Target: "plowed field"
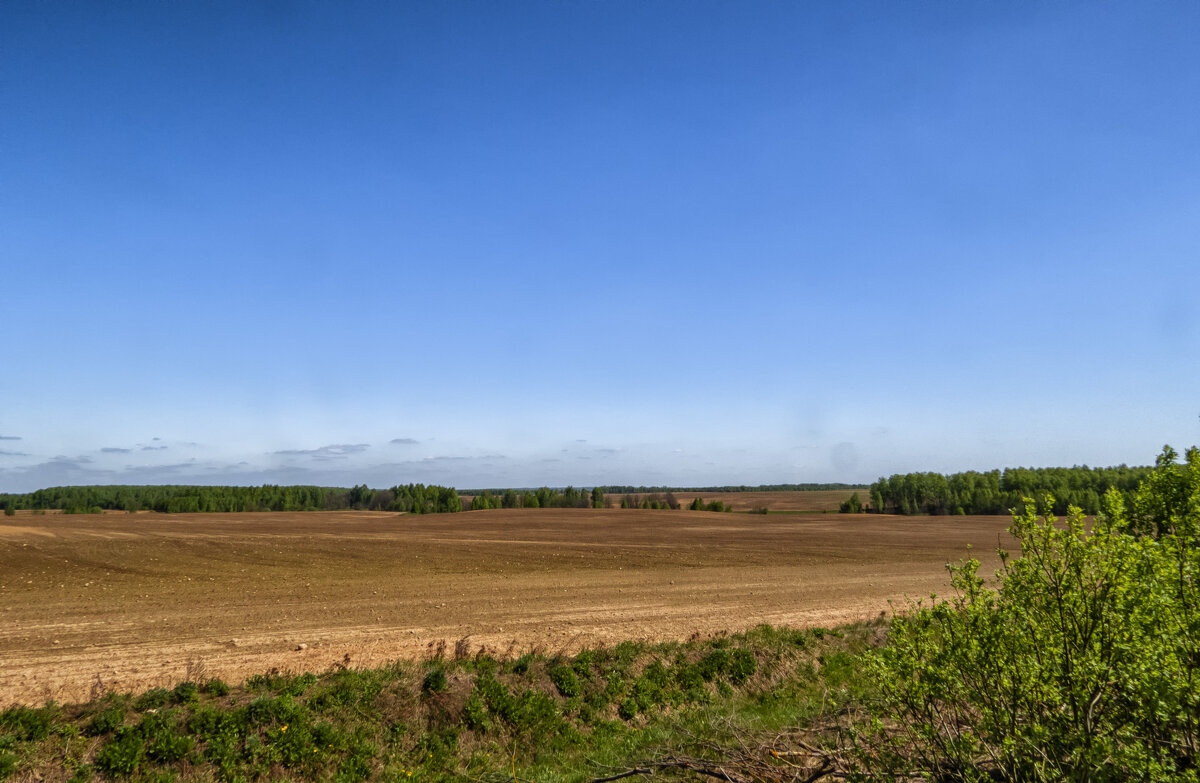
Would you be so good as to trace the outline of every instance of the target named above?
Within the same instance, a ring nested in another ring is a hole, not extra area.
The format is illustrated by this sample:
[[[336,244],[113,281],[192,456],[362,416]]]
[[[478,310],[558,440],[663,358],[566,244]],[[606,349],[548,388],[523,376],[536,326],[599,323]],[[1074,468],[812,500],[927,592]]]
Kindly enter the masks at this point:
[[[781,516],[677,511],[567,510],[491,511],[420,517],[374,512],[337,512],[166,515],[153,513],[0,517],[0,703],[79,700],[101,689],[132,689],[216,676],[232,681],[272,669],[321,671],[335,665],[364,666],[431,653],[440,645],[478,650],[572,649],[630,638],[673,639],[750,627],[757,624],[828,625],[878,615],[893,600],[947,591],[945,563],[965,557],[967,546],[992,565],[997,541],[1008,542],[1006,517]]]

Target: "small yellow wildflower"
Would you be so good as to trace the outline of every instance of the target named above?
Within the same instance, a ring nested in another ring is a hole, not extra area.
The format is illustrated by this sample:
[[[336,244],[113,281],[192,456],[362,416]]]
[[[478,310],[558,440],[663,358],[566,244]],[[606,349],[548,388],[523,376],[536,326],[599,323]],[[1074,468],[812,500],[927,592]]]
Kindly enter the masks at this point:
[[[283,725],[280,730],[282,731],[280,732],[286,732],[288,727],[287,725]]]

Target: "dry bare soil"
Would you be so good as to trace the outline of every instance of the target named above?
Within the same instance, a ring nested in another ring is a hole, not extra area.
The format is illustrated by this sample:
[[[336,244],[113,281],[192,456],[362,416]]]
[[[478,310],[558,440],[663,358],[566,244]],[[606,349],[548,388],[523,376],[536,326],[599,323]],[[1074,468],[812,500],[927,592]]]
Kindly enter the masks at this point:
[[[966,556],[968,545],[991,566],[997,541],[1008,542],[1006,517],[896,517],[873,515],[759,515],[678,511],[547,509],[490,511],[418,517],[379,512],[61,515],[0,517],[0,706],[14,702],[75,701],[104,689],[133,689],[216,676],[232,681],[273,669],[320,671],[336,665],[365,666],[432,653],[439,643],[499,652],[609,644],[628,638],[664,640],[742,629],[759,624],[828,625],[876,616],[892,601],[947,591],[946,563]]]

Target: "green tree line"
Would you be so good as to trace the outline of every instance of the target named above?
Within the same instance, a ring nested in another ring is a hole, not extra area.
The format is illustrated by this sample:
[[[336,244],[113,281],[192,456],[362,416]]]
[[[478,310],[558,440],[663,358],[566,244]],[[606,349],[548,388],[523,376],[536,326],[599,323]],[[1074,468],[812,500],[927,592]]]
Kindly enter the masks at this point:
[[[603,490],[597,486],[590,491],[569,486],[560,491],[545,487],[534,490],[519,491],[512,489],[506,489],[502,491],[484,490],[478,491],[472,499],[469,510],[512,508],[603,508],[605,503]]]
[[[798,484],[772,484],[752,486],[744,485],[711,486],[705,487],[675,487],[659,486],[655,487],[622,485],[606,485],[599,488],[604,492],[614,494],[681,493],[721,493],[778,491],[782,492],[866,489],[865,485],[840,483],[802,483]]]
[[[94,513],[102,510],[151,511],[166,513],[211,513],[273,511],[306,511],[352,509],[367,509],[422,513],[437,513],[462,511],[462,504],[457,492],[452,488],[434,485],[408,484],[381,490],[373,490],[364,485],[348,488],[267,485],[243,487],[228,486],[162,485],[109,485],[53,487],[22,494],[0,494],[0,509],[61,509],[68,513]]]
[[[1070,506],[1079,507],[1086,515],[1100,513],[1103,495],[1110,489],[1114,489],[1130,500],[1138,485],[1151,473],[1151,468],[1120,466],[1093,469],[1084,465],[1068,468],[1011,468],[984,472],[970,471],[946,475],[930,472],[899,474],[880,479],[870,487],[870,511],[909,515],[930,514],[1002,515],[1022,506],[1022,498],[1053,495],[1052,513],[1065,514]]]

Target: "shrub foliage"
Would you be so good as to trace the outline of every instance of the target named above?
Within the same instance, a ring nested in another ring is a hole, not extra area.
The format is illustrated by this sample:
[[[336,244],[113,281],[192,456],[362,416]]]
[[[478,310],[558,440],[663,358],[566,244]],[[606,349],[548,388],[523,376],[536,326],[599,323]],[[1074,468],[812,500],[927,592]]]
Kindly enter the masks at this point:
[[[862,739],[862,765],[871,778],[890,779],[917,776],[933,780],[1197,781],[1196,752],[1200,736],[1200,595],[1197,579],[1200,574],[1200,454],[1193,447],[1182,466],[1169,446],[1129,506],[1115,489],[1104,497],[1104,512],[1091,526],[1077,507],[1062,521],[1040,511],[1031,499],[1010,528],[1022,547],[1019,558],[1004,557],[994,586],[987,586],[975,559],[951,568],[955,597],[921,607],[892,623],[888,645],[872,656],[869,666],[881,689],[881,704],[871,730]]]

